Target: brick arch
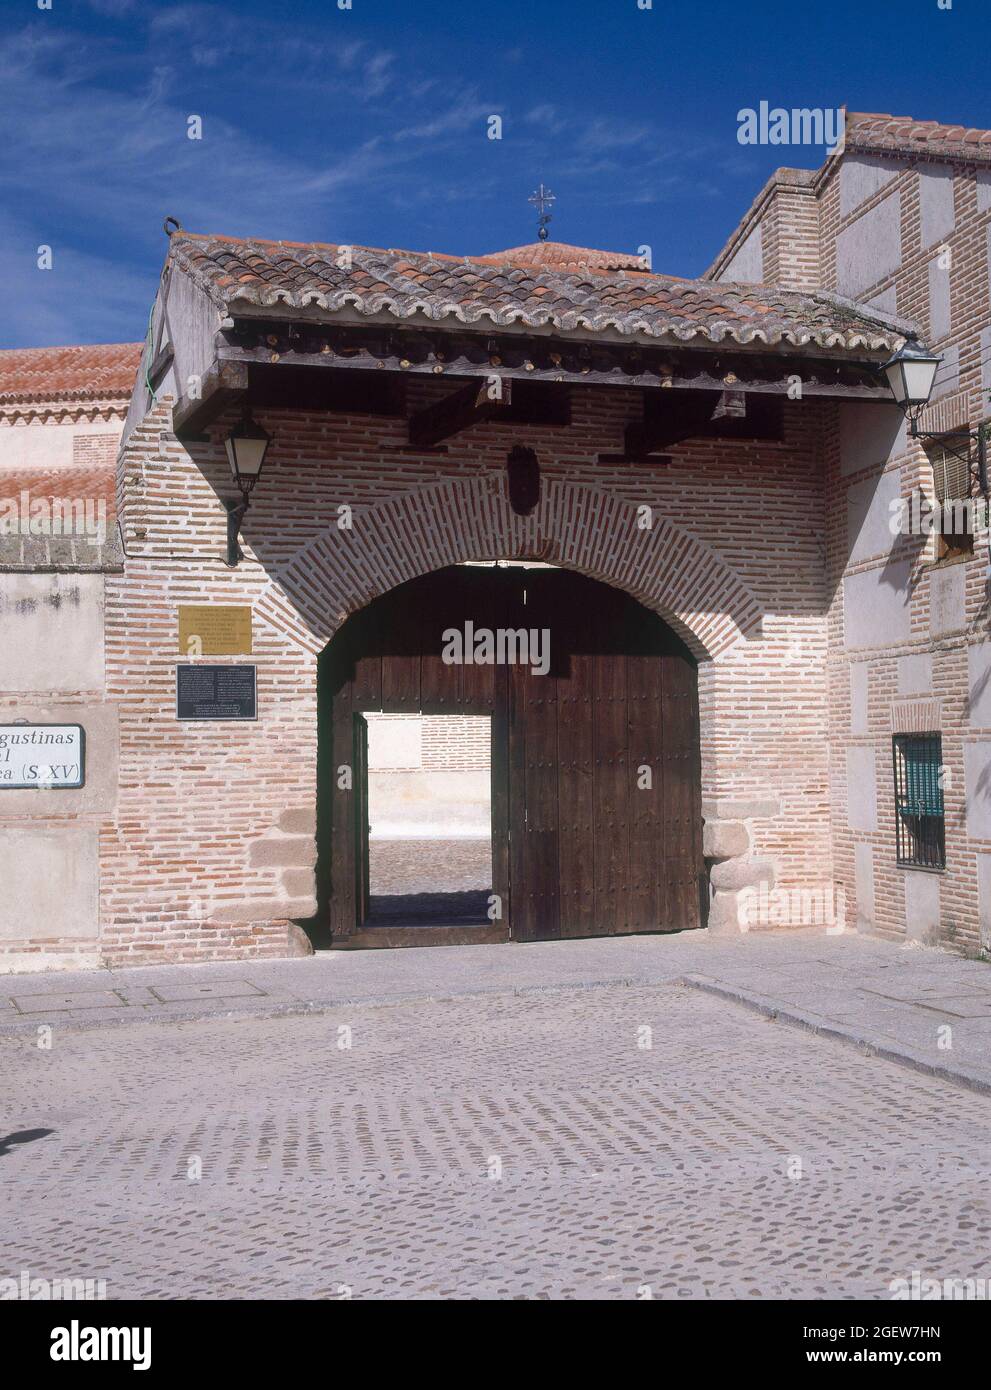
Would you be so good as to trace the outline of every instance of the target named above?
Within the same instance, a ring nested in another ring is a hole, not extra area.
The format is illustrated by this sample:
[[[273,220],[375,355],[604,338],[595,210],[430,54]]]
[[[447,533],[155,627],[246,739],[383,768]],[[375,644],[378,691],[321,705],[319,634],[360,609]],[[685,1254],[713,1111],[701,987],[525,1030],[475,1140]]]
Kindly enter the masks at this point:
[[[287,564],[271,575],[255,612],[304,648],[319,653],[345,618],[395,586],[445,566],[467,560],[532,559],[560,565],[619,587],[662,616],[700,660],[720,657],[760,624],[761,610],[752,593],[714,551],[690,533],[656,517],[650,531],[637,527],[637,505],[585,484],[553,479],[545,481],[537,510],[526,519],[511,512],[504,477],[451,478],[392,497],[354,514],[352,530],[330,530],[300,548]]]

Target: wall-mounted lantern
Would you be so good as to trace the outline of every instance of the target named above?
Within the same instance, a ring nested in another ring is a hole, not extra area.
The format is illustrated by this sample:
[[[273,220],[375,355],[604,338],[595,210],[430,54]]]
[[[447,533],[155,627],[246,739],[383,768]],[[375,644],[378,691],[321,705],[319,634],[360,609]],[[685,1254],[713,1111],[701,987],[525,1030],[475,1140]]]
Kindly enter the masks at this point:
[[[238,542],[238,536],[243,519],[249,505],[249,497],[260,475],[271,436],[251,418],[249,407],[245,405],[244,413],[240,422],[229,433],[225,445],[234,481],[240,493],[240,502],[228,501],[227,539],[228,547],[226,564],[230,567],[236,567],[243,554]]]
[[[902,410],[909,422],[912,436],[919,437],[918,420],[930,398],[938,367],[942,359],[916,340],[909,339],[882,367],[895,402]]]
[[[969,494],[978,493],[985,501],[985,519],[987,523],[989,496],[988,441],[991,436],[991,425],[982,421],[975,430],[965,427],[939,432],[921,431],[918,426],[919,419],[930,398],[941,358],[932,352],[916,339],[908,339],[902,346],[880,369],[885,375],[895,403],[901,408],[909,423],[911,438],[923,441],[938,441],[941,449],[955,459],[963,468]],[[989,571],[991,571],[991,534],[989,534]]]

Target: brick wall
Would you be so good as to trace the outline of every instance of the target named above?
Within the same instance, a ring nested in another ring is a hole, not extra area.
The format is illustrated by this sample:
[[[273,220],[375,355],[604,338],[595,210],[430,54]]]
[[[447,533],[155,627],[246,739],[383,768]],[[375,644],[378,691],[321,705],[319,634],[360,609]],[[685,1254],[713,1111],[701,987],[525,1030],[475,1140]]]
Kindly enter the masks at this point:
[[[828,559],[832,594],[829,625],[830,739],[833,750],[832,795],[836,875],[862,924],[891,937],[937,938],[971,951],[987,944],[990,880],[981,862],[991,863],[991,827],[982,824],[991,756],[991,712],[974,702],[991,669],[987,599],[987,534],[981,527],[972,560],[936,562],[936,539],[888,537],[851,551],[851,521],[871,499],[909,498],[916,489],[932,500],[933,473],[924,449],[902,432],[889,443],[849,428],[837,432],[827,454]],[[921,428],[938,432],[988,417],[989,227],[985,172],[970,164],[939,165],[924,159],[846,156],[821,188],[820,250],[825,284],[918,324],[922,336],[946,358]],[[940,731],[945,764],[946,872],[932,875],[896,866],[892,733],[914,731]],[[901,589],[905,616],[895,630],[879,630],[851,644],[852,611],[844,615],[844,584],[848,593]],[[858,237],[857,228],[894,224],[898,230],[880,253],[865,251],[872,231]],[[860,577],[862,588],[853,592],[847,581]]]
[[[973,559],[938,561],[935,537],[910,542],[889,533],[886,510],[892,499],[934,495],[932,469],[924,446],[885,424],[876,407],[835,407],[823,428],[827,570],[830,805],[836,878],[845,893],[848,918],[888,936],[946,940],[966,950],[991,947],[991,710],[983,692],[991,687],[988,599],[989,570],[986,526],[978,525]],[[991,172],[985,164],[940,160],[921,143],[917,154],[849,149],[814,174],[780,169],[768,183],[709,273],[715,279],[729,278],[743,243],[760,241],[764,282],[798,287],[819,285],[913,324],[944,360],[920,428],[931,433],[975,425],[991,416],[987,398],[991,383]],[[946,871],[935,875],[896,867],[892,734],[910,731],[940,731],[946,771]]]
[[[760,283],[794,289],[813,289],[822,283],[819,259],[819,211],[812,172],[785,168],[775,171],[707,274],[715,280]]]
[[[488,718],[467,716],[461,717],[427,717],[423,722],[422,767],[429,770],[487,770],[491,761],[491,722]]]
[[[447,455],[416,458],[390,451],[405,440],[402,421],[274,411],[261,415],[274,443],[242,532],[247,558],[235,572],[223,566],[228,467],[220,440],[234,419],[218,421],[213,443],[183,446],[171,434],[164,400],[133,434],[119,464],[118,502],[127,554],[124,573],[106,577],[106,696],[119,710],[120,773],[115,816],[101,825],[100,887],[103,957],[118,963],[284,953],[289,921],[313,912],[317,654],[347,614],[400,581],[457,560],[518,557],[566,564],[626,589],[661,614],[689,639],[700,659],[703,786],[709,820],[732,817],[784,887],[830,879],[829,756],[824,739],[827,581],[821,537],[824,502],[821,451],[825,408],[810,402],[789,407],[783,444],[687,444],[668,466],[602,466],[595,456],[616,449],[639,404],[633,392],[574,390],[571,429],[526,427],[526,441],[539,451],[543,480],[541,505],[529,520],[511,514],[504,486],[504,456],[520,435],[491,423],[456,439]],[[251,604],[260,717],[253,723],[179,723],[174,711],[178,605],[182,602]],[[445,389],[442,382],[410,384],[422,401]],[[653,508],[652,529],[637,527],[637,506]],[[353,530],[339,530],[340,507],[353,508]]]

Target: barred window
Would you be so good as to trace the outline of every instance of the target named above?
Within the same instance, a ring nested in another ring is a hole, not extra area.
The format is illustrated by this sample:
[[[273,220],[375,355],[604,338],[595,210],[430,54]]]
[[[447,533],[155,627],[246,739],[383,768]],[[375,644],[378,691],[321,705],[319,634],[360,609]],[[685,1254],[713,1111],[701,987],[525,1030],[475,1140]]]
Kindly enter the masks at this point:
[[[945,868],[945,828],[942,777],[941,735],[931,734],[895,735],[893,740],[896,816],[896,861],[899,865],[937,869]]]

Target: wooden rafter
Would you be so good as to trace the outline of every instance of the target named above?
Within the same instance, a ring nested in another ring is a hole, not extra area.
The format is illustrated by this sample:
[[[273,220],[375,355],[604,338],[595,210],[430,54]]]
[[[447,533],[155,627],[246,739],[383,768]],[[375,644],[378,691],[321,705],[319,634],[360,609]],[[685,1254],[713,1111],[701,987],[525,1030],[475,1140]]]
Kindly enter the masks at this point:
[[[492,383],[475,379],[467,382],[452,393],[412,414],[409,419],[409,441],[411,448],[428,449],[465,430],[506,413],[512,401],[512,381]]]
[[[208,424],[237,400],[244,398],[248,390],[249,378],[248,364],[242,362],[221,360],[215,363],[202,377],[198,393],[182,396],[173,408],[173,432],[181,438],[200,435]]]
[[[783,403],[781,397],[732,389],[715,392],[673,390],[660,393],[644,393],[642,422],[633,422],[625,428],[625,457],[635,460],[642,460],[660,451],[690,439],[740,439],[764,441],[780,441],[783,436]]]

